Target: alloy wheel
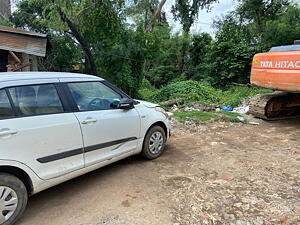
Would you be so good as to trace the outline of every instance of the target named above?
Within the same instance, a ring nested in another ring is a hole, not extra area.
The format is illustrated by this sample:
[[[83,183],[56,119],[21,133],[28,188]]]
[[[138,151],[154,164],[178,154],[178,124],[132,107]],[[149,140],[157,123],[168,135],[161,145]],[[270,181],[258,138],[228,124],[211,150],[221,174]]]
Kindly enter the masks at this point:
[[[18,199],[17,195],[15,191],[9,187],[5,186],[0,186],[0,224],[1,224],[7,221],[14,213],[17,207],[18,203]]]

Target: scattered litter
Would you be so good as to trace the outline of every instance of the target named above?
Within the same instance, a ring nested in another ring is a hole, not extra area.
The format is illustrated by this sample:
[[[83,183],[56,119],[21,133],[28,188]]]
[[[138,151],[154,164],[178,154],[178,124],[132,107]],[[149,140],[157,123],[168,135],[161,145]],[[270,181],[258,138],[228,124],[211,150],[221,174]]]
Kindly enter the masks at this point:
[[[173,105],[173,107],[171,109],[172,112],[176,112],[180,110],[179,109],[176,105]]]
[[[186,107],[185,106],[184,111],[202,111],[200,109],[192,107]]]
[[[198,104],[197,107],[199,109],[202,111],[209,111],[209,108],[204,104]]]
[[[249,122],[249,124],[254,125],[259,125],[259,123],[257,122]]]
[[[172,117],[173,115],[173,113],[171,112],[167,112],[165,113],[169,116],[167,117]]]
[[[249,102],[251,98],[250,97],[246,98],[238,107],[233,108],[233,112],[234,112],[242,114],[247,114],[249,110]]]
[[[219,105],[217,104],[211,104],[211,109],[214,110],[217,108],[219,108]]]
[[[238,120],[243,122],[244,120],[245,122],[245,118],[240,116],[237,116],[237,118]]]
[[[247,114],[249,110],[249,106],[241,106],[234,108],[233,111],[234,112],[242,114]]]
[[[187,121],[193,124],[195,123],[193,119],[191,118],[187,118]]]
[[[242,220],[237,220],[236,223],[236,225],[247,225],[247,222],[241,221]]]
[[[233,111],[233,108],[229,106],[220,106],[220,110],[221,109],[225,111]]]

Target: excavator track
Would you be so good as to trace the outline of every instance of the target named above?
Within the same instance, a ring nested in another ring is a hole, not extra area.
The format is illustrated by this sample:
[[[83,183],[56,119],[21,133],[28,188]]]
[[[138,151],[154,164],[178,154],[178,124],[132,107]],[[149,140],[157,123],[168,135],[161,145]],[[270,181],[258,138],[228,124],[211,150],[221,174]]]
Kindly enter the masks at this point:
[[[267,120],[276,120],[290,118],[300,117],[300,94],[298,93],[275,92],[273,93],[261,94],[254,97],[250,100],[249,105],[249,113],[256,117],[261,118]]]

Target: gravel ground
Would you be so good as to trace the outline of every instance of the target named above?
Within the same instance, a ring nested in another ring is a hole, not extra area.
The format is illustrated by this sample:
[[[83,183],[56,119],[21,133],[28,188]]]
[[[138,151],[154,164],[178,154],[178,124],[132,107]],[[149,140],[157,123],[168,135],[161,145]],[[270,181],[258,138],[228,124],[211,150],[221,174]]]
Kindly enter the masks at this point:
[[[27,210],[18,225],[170,225],[206,224],[261,225],[282,224],[299,225],[300,221],[300,119],[271,122],[259,121],[259,125],[222,123],[200,124],[196,126],[192,124],[182,125],[174,122],[173,136],[168,144],[165,154],[157,160],[146,161],[137,156],[132,157],[80,177],[45,191],[30,198]]]

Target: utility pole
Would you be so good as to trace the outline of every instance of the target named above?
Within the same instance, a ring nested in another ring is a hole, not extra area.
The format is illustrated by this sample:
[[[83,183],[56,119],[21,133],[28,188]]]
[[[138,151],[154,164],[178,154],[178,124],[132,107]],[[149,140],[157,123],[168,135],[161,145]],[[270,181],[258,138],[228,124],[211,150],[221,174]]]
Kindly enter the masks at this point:
[[[11,13],[11,4],[10,0],[0,0],[0,18],[3,17],[1,18],[9,17]]]

